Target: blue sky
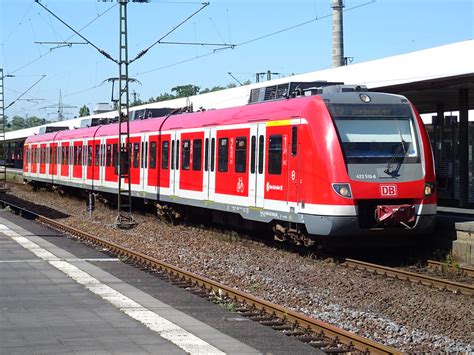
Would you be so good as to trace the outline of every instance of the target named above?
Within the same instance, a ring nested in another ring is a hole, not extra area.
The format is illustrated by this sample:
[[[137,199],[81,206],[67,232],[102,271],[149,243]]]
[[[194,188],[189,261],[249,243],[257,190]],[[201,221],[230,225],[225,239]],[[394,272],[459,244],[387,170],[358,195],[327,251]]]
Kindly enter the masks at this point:
[[[235,82],[227,73],[231,72],[240,81],[255,80],[255,73],[269,70],[286,75],[315,71],[331,67],[331,0],[211,0],[210,4],[164,40],[170,41],[236,44],[235,48],[212,52],[219,47],[170,45],[160,44],[149,50],[147,54],[130,65],[129,75],[142,83],[131,85],[131,91],[136,91],[142,101],[166,92],[179,85],[194,84],[203,88]],[[118,76],[118,65],[105,58],[90,45],[79,44],[51,50],[54,45],[34,44],[39,41],[83,41],[32,0],[0,0],[0,40],[1,66],[6,74],[15,75],[5,79],[5,101],[7,106],[44,75],[42,80],[18,101],[5,112],[10,117],[17,115],[35,115],[52,119],[57,109],[45,107],[58,104],[60,90],[64,105],[77,106],[64,110],[68,118],[75,116],[84,104],[92,109],[97,102],[110,102],[111,84],[101,84],[105,79]],[[353,63],[357,63],[474,38],[474,6],[471,0],[345,0],[344,27],[345,56],[353,57]],[[40,2],[78,31],[89,23],[81,32],[88,40],[118,59],[118,27],[119,7],[116,3],[93,0],[43,0]],[[129,57],[133,59],[139,51],[146,48],[191,14],[201,7],[200,1],[151,0],[148,4],[128,4]],[[261,37],[306,22],[308,23],[275,35],[252,41]]]

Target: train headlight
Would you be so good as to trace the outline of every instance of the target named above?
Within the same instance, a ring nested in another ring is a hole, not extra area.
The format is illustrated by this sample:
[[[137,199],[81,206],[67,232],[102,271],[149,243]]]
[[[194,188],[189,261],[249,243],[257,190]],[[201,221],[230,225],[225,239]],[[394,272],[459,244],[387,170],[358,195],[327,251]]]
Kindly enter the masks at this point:
[[[425,183],[424,188],[424,197],[428,197],[434,192],[435,188],[435,184],[431,183]]]
[[[333,183],[332,186],[334,191],[339,195],[345,198],[352,198],[352,196],[350,184],[344,183]]]

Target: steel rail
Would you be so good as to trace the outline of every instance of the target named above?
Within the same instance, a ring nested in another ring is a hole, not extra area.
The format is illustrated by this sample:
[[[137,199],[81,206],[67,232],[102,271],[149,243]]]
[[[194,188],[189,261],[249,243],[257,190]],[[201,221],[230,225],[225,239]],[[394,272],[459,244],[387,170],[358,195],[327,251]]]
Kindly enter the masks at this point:
[[[352,259],[345,259],[343,264],[351,268],[362,270],[402,280],[405,280],[416,283],[420,283],[427,286],[436,287],[442,290],[449,290],[449,291],[462,293],[468,295],[474,295],[474,285],[467,284],[440,278],[433,277],[398,269],[393,268],[370,263]]]
[[[460,273],[468,277],[474,277],[474,268],[472,267],[460,265],[452,265],[446,262],[442,262],[431,260],[427,260],[427,266],[431,268],[436,269],[440,271],[444,271],[445,270],[451,272]]]
[[[57,230],[74,236],[95,245],[106,249],[120,257],[146,267],[166,272],[167,274],[205,289],[226,296],[232,300],[245,304],[255,309],[282,319],[292,324],[296,327],[304,328],[310,331],[322,334],[343,344],[350,349],[366,353],[377,354],[402,354],[398,350],[352,333],[321,321],[264,300],[259,299],[245,292],[227,286],[207,278],[187,271],[139,252],[124,247],[118,244],[93,235],[73,227],[68,226],[6,201],[0,201],[14,209],[31,216],[37,221],[47,225]]]

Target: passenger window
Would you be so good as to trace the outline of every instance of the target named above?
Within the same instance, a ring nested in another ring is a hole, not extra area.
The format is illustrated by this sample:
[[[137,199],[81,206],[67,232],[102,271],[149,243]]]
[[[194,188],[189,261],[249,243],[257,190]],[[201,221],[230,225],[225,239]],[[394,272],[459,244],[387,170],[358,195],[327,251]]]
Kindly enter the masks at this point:
[[[205,140],[205,155],[204,170],[207,171],[208,171],[209,163],[209,140],[207,137]]]
[[[297,143],[298,145],[297,137],[297,133],[298,127],[294,126],[293,128],[292,126],[292,141],[291,152],[292,156],[296,156],[297,154]]]
[[[150,142],[150,151],[149,156],[150,154],[150,163],[149,165],[150,169],[155,169],[156,167],[156,142],[152,141],[154,142]]]
[[[184,170],[189,170],[190,166],[190,140],[183,140],[182,143],[182,164],[181,168]]]
[[[220,138],[219,140],[218,155],[218,171],[221,172],[227,172],[228,170],[228,138]]]
[[[262,135],[259,136],[258,156],[258,173],[261,174],[263,173],[264,159],[264,136]]]
[[[175,169],[175,164],[174,166],[175,158],[175,142],[176,141],[172,140],[171,153],[171,168],[172,170]]]
[[[215,164],[215,138],[212,138],[211,143],[211,172],[214,172]]]
[[[179,142],[181,141],[177,140],[176,143],[176,164],[175,166],[177,171],[179,168],[179,146],[180,148]]]
[[[112,164],[115,169],[115,173],[119,172],[118,171],[118,142],[117,144],[113,144],[112,151]]]
[[[253,136],[251,138],[251,156],[250,161],[251,169],[251,173],[254,174],[256,169],[255,168],[256,150],[256,138],[257,137]]]
[[[281,174],[282,166],[282,135],[271,135],[269,139],[269,143],[268,166],[268,174]]]
[[[144,167],[146,170],[148,163],[148,142],[145,142],[144,157]]]
[[[93,150],[92,145],[88,145],[88,149],[87,164],[88,166],[92,166],[92,164]]]
[[[192,163],[194,172],[195,171],[200,171],[201,169],[202,155],[202,140],[200,139],[195,139],[193,142],[193,163]]]
[[[169,169],[168,168],[169,156],[169,141],[163,141],[162,144],[162,155],[161,168],[165,170]]]
[[[100,160],[100,145],[97,145],[96,143],[95,148],[95,155],[94,159],[95,157],[94,164],[95,166],[99,166]]]
[[[139,166],[139,144],[140,143],[136,142],[134,143],[133,144],[133,168],[138,168]]]
[[[247,146],[247,138],[245,137],[237,137],[236,139],[235,152],[235,172],[244,173],[246,172],[246,168]]]
[[[106,162],[106,166],[109,167],[111,166],[111,160],[112,162],[111,153],[111,145],[109,144],[107,144]]]

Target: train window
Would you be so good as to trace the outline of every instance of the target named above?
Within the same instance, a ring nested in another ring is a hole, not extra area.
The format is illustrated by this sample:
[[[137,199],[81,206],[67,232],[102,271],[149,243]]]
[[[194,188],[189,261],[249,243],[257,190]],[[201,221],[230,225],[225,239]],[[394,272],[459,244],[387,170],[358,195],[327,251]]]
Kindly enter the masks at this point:
[[[73,165],[77,165],[77,146],[74,146],[73,149]]]
[[[268,174],[281,174],[282,166],[282,135],[271,135],[269,139],[269,143],[268,166]]]
[[[195,139],[193,142],[193,160],[192,164],[194,172],[195,171],[199,171],[201,170],[202,156],[202,139]]]
[[[211,143],[211,172],[213,172],[215,167],[215,138],[212,138]]]
[[[220,138],[219,140],[218,153],[218,171],[221,172],[227,172],[228,170],[228,138]]]
[[[146,170],[148,163],[147,165],[148,161],[148,142],[145,142],[144,157],[144,167]]]
[[[95,148],[94,165],[95,166],[99,166],[100,164],[100,145],[96,144],[94,150]]]
[[[69,156],[70,158],[70,148],[71,147],[67,146],[65,148],[65,165],[69,165],[70,163]]]
[[[176,143],[176,163],[175,167],[177,171],[179,168],[179,146],[180,148],[179,142],[181,141],[177,140]]]
[[[92,145],[88,145],[88,155],[87,164],[88,166],[92,166],[93,156],[93,149]]]
[[[118,143],[114,144],[113,143],[112,150],[112,164],[115,169],[115,173],[117,173],[118,169]]]
[[[52,154],[52,149],[51,151],[49,147],[47,147],[46,150],[46,163],[50,163],[52,160],[50,155]]]
[[[101,158],[102,162],[101,165],[104,166],[105,166],[105,157],[106,151],[105,144],[102,144],[101,147]]]
[[[149,155],[150,157],[150,161],[149,165],[150,169],[155,169],[156,167],[156,142],[152,141],[151,143],[150,141],[150,151]]]
[[[190,145],[190,140],[183,140],[182,143],[182,163],[181,161],[182,167],[181,165],[182,170],[189,170],[190,168],[190,154],[191,150]]]
[[[109,167],[111,166],[111,144],[107,144],[107,148],[106,161],[106,166]]]
[[[293,127],[292,128],[292,139],[291,152],[292,156],[296,156],[297,155],[297,151],[298,139],[297,141],[298,133],[298,128],[299,127],[295,126]]]
[[[171,152],[171,169],[172,169],[176,168],[174,167],[175,155],[175,142],[173,139],[172,143]]]
[[[139,144],[140,143],[136,142],[134,143],[133,144],[133,168],[138,168],[139,166]]]
[[[209,140],[207,137],[205,140],[205,155],[204,170],[207,171],[208,171],[209,161]]]
[[[161,168],[165,170],[169,169],[168,168],[169,156],[169,141],[163,141],[162,144],[162,151]]]
[[[247,138],[245,137],[237,137],[236,139],[235,152],[235,172],[244,173],[246,172],[246,168],[247,148]]]
[[[253,136],[251,138],[251,154],[250,163],[251,173],[254,174],[256,169],[255,168],[256,150],[256,138],[257,137]]]
[[[261,174],[263,173],[264,159],[264,136],[262,135],[259,136],[258,151],[258,173]]]

